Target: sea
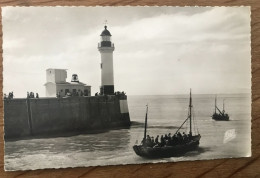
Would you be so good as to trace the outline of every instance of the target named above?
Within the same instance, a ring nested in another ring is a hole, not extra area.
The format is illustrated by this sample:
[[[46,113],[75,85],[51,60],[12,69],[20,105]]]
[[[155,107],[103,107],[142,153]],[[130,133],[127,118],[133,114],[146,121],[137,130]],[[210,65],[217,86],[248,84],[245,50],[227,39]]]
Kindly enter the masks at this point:
[[[201,137],[199,148],[194,151],[188,152],[182,156],[177,157],[154,159],[148,159],[137,156],[132,148],[134,144],[139,144],[144,136],[144,125],[146,110],[146,105],[148,105],[148,119],[147,134],[154,137],[158,135],[164,135],[169,133],[174,134],[188,116],[189,95],[164,95],[128,96],[128,104],[130,116],[133,125],[128,129],[123,129],[111,130],[103,133],[79,135],[67,137],[45,138],[35,138],[23,140],[5,142],[5,170],[31,170],[49,168],[84,167],[91,166],[114,165],[165,162],[204,160],[226,158],[248,157],[251,156],[251,94],[222,94],[217,96],[217,105],[221,111],[223,108],[223,99],[225,104],[225,111],[230,115],[230,121],[216,121],[211,118],[214,111],[215,99],[215,95],[199,94],[194,94],[192,98],[193,106],[193,117],[192,121],[193,133],[199,133]],[[180,130],[181,133],[189,133],[189,123],[185,123]]]

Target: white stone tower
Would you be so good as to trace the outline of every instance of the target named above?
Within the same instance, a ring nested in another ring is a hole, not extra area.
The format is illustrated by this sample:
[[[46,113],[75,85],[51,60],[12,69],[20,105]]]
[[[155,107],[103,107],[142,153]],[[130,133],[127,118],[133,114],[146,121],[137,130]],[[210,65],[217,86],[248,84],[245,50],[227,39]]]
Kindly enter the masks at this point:
[[[113,66],[113,57],[114,45],[111,41],[111,36],[112,36],[108,30],[107,31],[107,26],[104,26],[105,29],[103,31],[100,36],[101,36],[101,41],[102,42],[98,43],[98,50],[100,51],[101,57],[101,84],[100,91],[101,95],[105,95],[103,94],[109,95],[113,95],[114,93],[114,85]]]

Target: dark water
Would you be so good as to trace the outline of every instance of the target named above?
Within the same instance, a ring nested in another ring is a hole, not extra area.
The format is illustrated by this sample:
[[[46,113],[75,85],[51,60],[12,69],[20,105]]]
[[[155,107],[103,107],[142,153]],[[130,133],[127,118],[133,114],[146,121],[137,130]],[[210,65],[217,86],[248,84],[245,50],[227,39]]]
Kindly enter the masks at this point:
[[[148,134],[154,136],[164,134],[169,132],[174,133],[177,129],[187,117],[189,100],[187,95],[155,96],[128,96],[128,101],[131,120],[134,122],[130,129],[112,130],[105,133],[54,138],[24,140],[9,142],[5,142],[5,170],[18,170],[69,167],[124,164],[134,164],[150,162],[159,162],[176,161],[239,157],[251,156],[251,104],[250,95],[218,95],[218,105],[222,110],[222,102],[225,97],[225,110],[230,114],[230,121],[213,121],[210,116],[212,115],[214,108],[214,95],[193,95],[193,102],[195,119],[194,123],[197,127],[199,132],[202,136],[199,149],[196,151],[190,152],[181,157],[151,160],[142,158],[137,156],[132,149],[133,144],[141,141],[143,137],[143,125],[146,107],[147,102],[149,106],[148,123]],[[186,131],[188,127],[185,123],[181,132]],[[225,134],[229,133],[225,138]]]

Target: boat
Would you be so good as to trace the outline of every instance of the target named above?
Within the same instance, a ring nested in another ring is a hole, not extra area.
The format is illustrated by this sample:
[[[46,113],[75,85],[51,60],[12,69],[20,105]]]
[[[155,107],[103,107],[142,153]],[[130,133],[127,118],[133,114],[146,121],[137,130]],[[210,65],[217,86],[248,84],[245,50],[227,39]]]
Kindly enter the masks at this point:
[[[225,114],[224,103],[224,99],[223,102],[223,110],[221,111],[217,106],[217,97],[215,97],[215,110],[212,116],[212,120],[213,119],[217,121],[229,121],[229,116],[226,112]]]
[[[192,129],[192,123],[193,125],[192,118],[193,120],[192,113],[192,101],[191,92],[190,90],[189,109],[188,116],[177,130],[173,136],[172,137],[168,137],[168,139],[165,144],[159,143],[151,144],[151,141],[149,141],[149,137],[146,132],[147,132],[148,107],[148,105],[147,104],[145,119],[144,137],[140,145],[135,145],[134,144],[133,149],[137,155],[146,158],[160,158],[175,157],[182,156],[186,153],[190,151],[193,151],[197,149],[199,145],[201,136],[199,133],[195,134],[193,134]],[[185,135],[185,132],[182,136],[179,131],[188,120],[189,122],[189,134]]]

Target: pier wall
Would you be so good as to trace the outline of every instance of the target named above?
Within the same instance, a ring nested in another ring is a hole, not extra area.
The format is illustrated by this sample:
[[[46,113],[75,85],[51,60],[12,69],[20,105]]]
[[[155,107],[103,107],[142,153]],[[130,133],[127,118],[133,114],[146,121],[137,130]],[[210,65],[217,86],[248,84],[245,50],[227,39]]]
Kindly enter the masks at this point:
[[[129,113],[121,112],[128,106],[122,106],[122,101],[127,102],[126,96],[116,96],[112,95],[110,96],[102,96],[80,97],[58,98],[22,99],[18,99],[4,100],[4,122],[5,138],[20,138],[30,136],[49,136],[57,134],[81,133],[86,133],[91,131],[108,129],[116,127],[126,127],[130,125],[130,120]]]

